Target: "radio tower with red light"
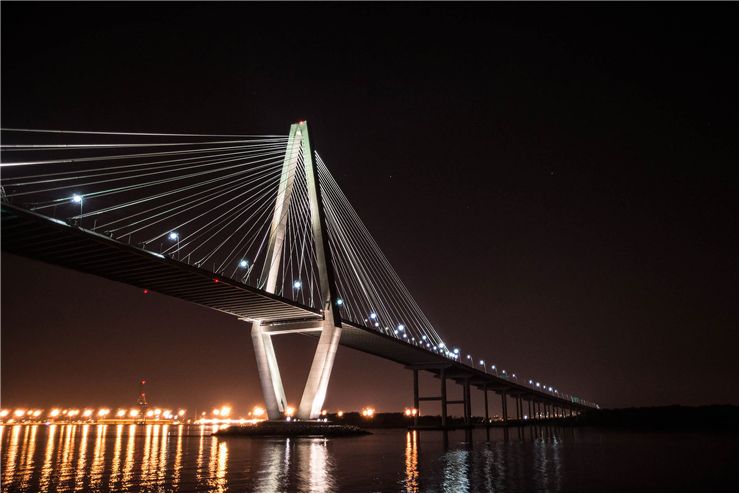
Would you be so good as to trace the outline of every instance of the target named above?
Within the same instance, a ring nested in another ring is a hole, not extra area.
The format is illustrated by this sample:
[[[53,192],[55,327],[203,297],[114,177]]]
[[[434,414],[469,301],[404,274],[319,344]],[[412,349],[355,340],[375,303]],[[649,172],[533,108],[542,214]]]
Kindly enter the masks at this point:
[[[139,417],[145,421],[146,419],[146,414],[148,407],[148,405],[144,388],[146,381],[142,379],[140,382],[139,391],[139,395],[137,400],[137,404],[139,408]]]

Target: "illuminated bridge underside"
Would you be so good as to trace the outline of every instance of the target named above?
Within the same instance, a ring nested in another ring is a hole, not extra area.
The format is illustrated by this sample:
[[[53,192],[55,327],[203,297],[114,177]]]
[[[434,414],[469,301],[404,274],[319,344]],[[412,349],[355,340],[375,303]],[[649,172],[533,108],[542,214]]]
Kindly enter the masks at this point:
[[[179,298],[243,318],[269,321],[297,319],[317,319],[321,317],[318,311],[249,286],[219,276],[218,283],[214,282],[214,274],[204,269],[194,267],[109,238],[103,235],[73,226],[3,203],[1,220],[2,232],[2,249],[8,252],[54,264]]]
[[[111,239],[106,236],[3,203],[1,220],[2,232],[2,249],[7,252],[57,265],[157,292],[224,312],[243,319],[267,321],[269,330],[289,331],[293,328],[300,333],[316,337],[320,334],[314,331],[302,332],[300,328],[319,324],[322,319],[321,312],[224,277],[216,283],[211,272]],[[437,372],[444,368],[449,379],[468,379],[472,385],[506,392],[510,395],[520,394],[577,409],[587,407],[481,371],[451,360],[443,356],[344,320],[340,345],[390,360],[408,367]]]

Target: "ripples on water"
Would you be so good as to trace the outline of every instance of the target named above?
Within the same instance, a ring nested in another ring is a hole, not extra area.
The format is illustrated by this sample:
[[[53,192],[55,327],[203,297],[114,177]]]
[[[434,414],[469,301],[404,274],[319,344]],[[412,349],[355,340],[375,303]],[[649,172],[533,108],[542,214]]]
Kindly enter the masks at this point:
[[[715,434],[614,432],[584,429],[530,427],[505,431],[501,429],[477,430],[466,438],[464,431],[448,433],[381,430],[370,436],[354,438],[219,438],[210,436],[212,429],[204,426],[128,425],[44,425],[35,426],[0,426],[2,491],[189,491],[306,492],[350,491],[461,492],[532,491],[737,490],[737,436]]]

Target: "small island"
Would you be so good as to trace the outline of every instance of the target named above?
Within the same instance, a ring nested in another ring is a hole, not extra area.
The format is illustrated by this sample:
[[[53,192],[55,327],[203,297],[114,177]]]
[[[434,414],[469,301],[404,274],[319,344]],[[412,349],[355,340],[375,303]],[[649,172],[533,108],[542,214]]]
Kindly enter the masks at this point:
[[[216,431],[213,435],[222,436],[254,436],[261,437],[265,436],[298,437],[318,436],[323,437],[347,437],[369,435],[372,433],[359,427],[351,425],[312,421],[265,421],[254,424],[244,425],[235,425]]]

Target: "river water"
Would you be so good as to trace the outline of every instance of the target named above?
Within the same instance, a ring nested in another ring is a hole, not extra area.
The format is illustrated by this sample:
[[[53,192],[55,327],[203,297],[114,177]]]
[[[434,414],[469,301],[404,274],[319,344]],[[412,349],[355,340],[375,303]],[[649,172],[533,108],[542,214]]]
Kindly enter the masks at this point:
[[[734,434],[676,432],[634,432],[589,428],[550,428],[540,427],[476,430],[467,439],[463,430],[446,434],[438,431],[412,432],[401,429],[374,430],[374,435],[350,438],[218,438],[211,435],[211,428],[197,426],[109,425],[0,426],[2,491],[185,491],[212,492],[235,491],[260,492],[356,491],[371,492],[621,491],[738,491],[738,437]]]

